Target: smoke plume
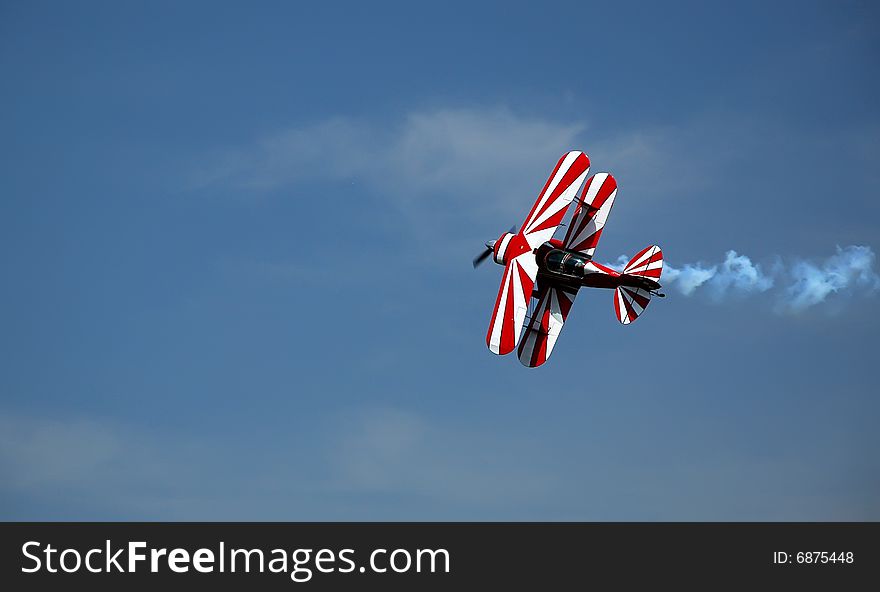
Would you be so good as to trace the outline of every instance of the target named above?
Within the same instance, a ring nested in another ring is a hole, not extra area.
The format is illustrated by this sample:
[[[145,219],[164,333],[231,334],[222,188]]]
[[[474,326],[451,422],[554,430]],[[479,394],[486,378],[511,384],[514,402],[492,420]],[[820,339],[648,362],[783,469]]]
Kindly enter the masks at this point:
[[[880,291],[880,278],[874,269],[875,252],[868,246],[851,245],[837,248],[836,253],[823,260],[798,259],[787,263],[777,256],[771,265],[763,266],[732,250],[727,252],[723,261],[717,264],[687,263],[678,268],[665,262],[661,282],[666,288],[690,297],[698,292],[707,294],[711,301],[723,302],[735,297],[743,297],[753,294],[772,293],[777,312],[798,313],[833,300],[840,302],[853,295],[872,295]]]

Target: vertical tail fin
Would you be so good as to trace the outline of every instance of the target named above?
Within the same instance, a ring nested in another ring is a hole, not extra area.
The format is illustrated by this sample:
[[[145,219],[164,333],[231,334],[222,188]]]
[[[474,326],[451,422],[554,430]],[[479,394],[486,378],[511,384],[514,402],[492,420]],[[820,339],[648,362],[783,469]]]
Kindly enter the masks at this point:
[[[659,281],[662,272],[663,258],[662,252],[659,246],[655,245],[651,245],[641,251],[633,257],[623,270],[623,274],[649,278],[654,280]]]

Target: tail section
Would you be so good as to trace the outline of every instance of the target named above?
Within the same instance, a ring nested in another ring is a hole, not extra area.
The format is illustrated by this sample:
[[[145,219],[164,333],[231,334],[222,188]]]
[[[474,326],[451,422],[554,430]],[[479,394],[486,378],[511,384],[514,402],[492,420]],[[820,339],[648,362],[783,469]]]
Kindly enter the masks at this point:
[[[646,308],[650,302],[651,298],[651,293],[645,289],[621,286],[615,289],[615,298],[614,302],[615,312],[619,321],[625,325],[629,324],[638,318]]]
[[[659,282],[662,271],[663,259],[662,252],[659,246],[653,245],[644,249],[634,256],[623,270],[623,274],[647,278]]]
[[[641,287],[628,285],[620,286],[615,289],[614,302],[615,312],[619,321],[625,325],[632,323],[644,312],[650,302],[652,295],[651,290],[659,287],[659,280],[662,272],[663,256],[659,246],[653,245],[644,249],[634,256],[623,270],[622,275],[646,280]]]

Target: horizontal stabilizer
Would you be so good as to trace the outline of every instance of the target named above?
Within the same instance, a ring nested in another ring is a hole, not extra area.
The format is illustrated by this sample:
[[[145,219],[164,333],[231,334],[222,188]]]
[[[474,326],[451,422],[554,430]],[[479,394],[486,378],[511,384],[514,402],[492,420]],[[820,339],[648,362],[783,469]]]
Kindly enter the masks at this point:
[[[651,298],[651,293],[644,289],[625,286],[615,288],[614,303],[615,312],[619,321],[624,325],[628,325],[638,318],[646,308],[650,302]]]
[[[615,312],[619,321],[623,324],[629,324],[636,320],[647,307],[650,302],[652,294],[646,287],[637,287],[629,285],[625,285],[615,288],[614,302]],[[647,287],[659,287],[659,281],[662,273],[663,257],[660,247],[656,245],[652,245],[639,252],[631,259],[622,272],[623,275],[650,280],[655,283],[648,283]]]

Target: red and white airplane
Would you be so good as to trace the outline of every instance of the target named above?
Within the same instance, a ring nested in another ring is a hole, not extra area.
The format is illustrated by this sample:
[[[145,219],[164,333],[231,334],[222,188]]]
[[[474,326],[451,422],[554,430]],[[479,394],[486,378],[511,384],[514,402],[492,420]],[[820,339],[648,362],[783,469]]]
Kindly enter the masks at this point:
[[[542,365],[550,355],[580,287],[614,288],[614,308],[619,321],[626,325],[637,319],[649,303],[652,295],[663,297],[659,281],[662,270],[662,253],[660,247],[652,244],[635,255],[621,272],[592,261],[593,255],[617,193],[617,183],[609,173],[598,173],[586,180],[590,164],[589,156],[579,151],[572,151],[561,157],[518,233],[514,229],[485,244],[488,249],[473,259],[475,268],[491,254],[495,262],[506,267],[487,334],[487,345],[494,354],[505,355],[518,348],[518,357],[524,366],[535,367]],[[577,197],[577,205],[563,241],[552,238],[583,183],[583,189]]]

